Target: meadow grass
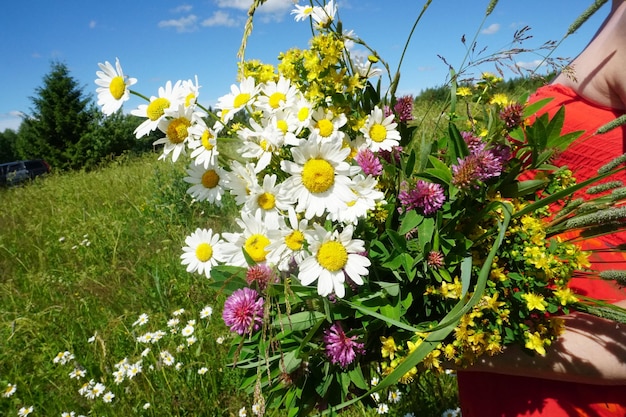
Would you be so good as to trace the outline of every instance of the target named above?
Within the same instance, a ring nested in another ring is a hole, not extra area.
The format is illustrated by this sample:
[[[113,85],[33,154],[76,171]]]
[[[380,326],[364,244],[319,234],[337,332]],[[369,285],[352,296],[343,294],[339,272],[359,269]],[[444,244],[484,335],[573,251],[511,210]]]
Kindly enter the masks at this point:
[[[228,203],[221,209],[193,202],[185,192],[187,186],[182,180],[185,165],[157,162],[154,154],[137,158],[123,158],[99,170],[52,175],[21,187],[0,190],[0,416],[15,416],[21,408],[34,407],[33,416],[89,415],[94,416],[238,416],[244,406],[251,417],[252,396],[240,390],[241,373],[228,365],[229,333],[221,318],[222,295],[213,290],[204,276],[188,274],[179,262],[185,237],[198,227],[227,230],[233,225],[234,205]],[[405,388],[401,401],[393,406],[388,415],[403,416],[410,410],[417,416],[440,416],[443,410],[456,407],[456,386],[453,376],[436,376],[425,374]],[[347,416],[377,415],[357,405],[343,414]],[[150,339],[155,343],[141,343],[137,338]]]

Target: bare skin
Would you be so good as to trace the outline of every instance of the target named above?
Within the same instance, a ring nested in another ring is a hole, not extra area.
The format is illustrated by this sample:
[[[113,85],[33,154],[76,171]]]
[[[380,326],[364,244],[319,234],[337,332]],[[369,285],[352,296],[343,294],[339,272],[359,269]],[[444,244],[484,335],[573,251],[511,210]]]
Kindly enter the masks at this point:
[[[626,324],[621,324],[582,313],[575,313],[565,317],[565,331],[544,357],[538,355],[532,356],[517,347],[508,347],[503,354],[484,358],[468,370],[507,374],[557,380],[602,385],[626,385]],[[603,106],[626,110],[626,0],[613,0],[611,12],[592,40],[578,57],[570,64],[574,71],[574,78],[562,72],[553,82],[572,88],[575,92],[589,100]],[[615,304],[626,309],[626,300]]]

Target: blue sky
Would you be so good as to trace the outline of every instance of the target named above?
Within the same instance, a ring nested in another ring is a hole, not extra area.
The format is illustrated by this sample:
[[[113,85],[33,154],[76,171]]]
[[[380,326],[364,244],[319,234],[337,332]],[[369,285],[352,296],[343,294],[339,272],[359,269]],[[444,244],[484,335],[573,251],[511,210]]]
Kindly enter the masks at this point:
[[[237,53],[250,0],[112,0],[104,1],[82,0],[21,0],[5,5],[0,16],[0,77],[2,85],[0,96],[0,130],[18,128],[23,113],[29,114],[36,91],[43,83],[43,77],[50,71],[53,60],[64,63],[86,93],[95,95],[95,74],[98,62],[120,60],[125,74],[139,79],[133,88],[147,96],[156,95],[157,89],[168,80],[193,79],[197,74],[201,87],[200,103],[209,106],[214,105],[219,97],[227,93],[236,76]],[[437,55],[443,56],[450,65],[458,68],[465,54],[465,48],[460,39],[464,35],[469,42],[478,31],[477,49],[492,53],[509,46],[515,31],[529,25],[532,38],[521,46],[532,48],[551,40],[560,41],[569,26],[594,0],[547,1],[533,0],[518,1],[501,0],[478,32],[489,0],[433,0],[416,30],[405,56],[399,93],[418,93],[424,88],[442,85],[449,69]],[[378,52],[394,71],[409,31],[425,0],[336,0],[344,29],[352,30]],[[269,0],[258,12],[246,54],[246,58],[256,58],[268,63],[276,63],[277,54],[292,47],[306,47],[310,34],[308,23],[295,22],[290,14],[293,7],[293,0]],[[573,58],[588,42],[608,12],[608,3],[575,34],[560,45],[553,57]],[[523,55],[516,59],[523,65],[529,65],[542,58],[537,55]],[[123,108],[128,112],[142,102],[133,99]],[[494,66],[486,65],[476,71],[494,71]],[[308,4],[308,0],[300,0],[300,4]]]

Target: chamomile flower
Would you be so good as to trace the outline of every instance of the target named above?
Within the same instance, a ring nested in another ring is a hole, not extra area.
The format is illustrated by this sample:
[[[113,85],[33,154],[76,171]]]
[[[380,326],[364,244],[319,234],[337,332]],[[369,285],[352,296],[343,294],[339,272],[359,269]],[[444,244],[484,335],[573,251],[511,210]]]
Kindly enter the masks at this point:
[[[139,317],[132,325],[133,327],[137,326],[141,326],[147,323],[148,323],[149,318],[148,314],[144,313],[142,313]]]
[[[75,417],[75,412],[73,411],[69,412],[63,412],[61,413],[61,417]]]
[[[184,240],[187,246],[183,247],[183,253],[181,257],[183,265],[187,265],[187,272],[196,272],[210,278],[210,269],[224,258],[224,252],[223,250],[224,244],[221,240],[219,234],[213,233],[212,229],[204,229],[198,228]],[[168,322],[168,326],[171,327],[170,322]]]
[[[174,364],[174,357],[167,351],[161,351],[160,353],[160,357],[164,365],[169,366],[175,365]]]
[[[234,266],[246,267],[248,264],[244,251],[251,260],[257,263],[269,262],[274,263],[272,258],[268,257],[270,241],[268,228],[261,218],[259,214],[253,216],[243,212],[237,222],[243,230],[241,233],[223,233],[222,235],[225,241],[224,250],[225,263]]]
[[[353,225],[348,225],[341,231],[328,231],[318,224],[314,224],[314,229],[311,235],[313,239],[309,243],[309,250],[312,255],[306,258],[301,262],[298,274],[298,278],[303,285],[309,285],[317,280],[318,295],[327,296],[334,292],[337,297],[341,298],[345,297],[345,288],[344,284],[346,276],[355,284],[363,285],[363,277],[369,273],[368,268],[371,264],[370,260],[362,254],[365,250],[364,242],[359,239],[352,239],[353,231]]]
[[[173,86],[169,80],[164,87],[159,87],[158,96],[151,96],[149,104],[140,104],[137,109],[132,110],[130,114],[147,119],[135,129],[136,138],[140,138],[147,135],[156,129],[163,118],[173,109],[177,109],[179,104],[183,101],[181,86],[181,81],[177,81]]]
[[[289,224],[283,223],[281,227],[270,234],[271,244],[267,247],[270,251],[270,257],[278,260],[277,267],[280,271],[288,271],[295,265],[299,265],[306,255],[305,249],[307,240],[306,236],[309,229],[309,222],[305,217],[299,220],[294,210],[291,206],[288,211],[288,216]]]
[[[106,403],[111,403],[113,400],[115,396],[112,392],[109,391],[103,395],[103,401]]]
[[[186,192],[198,201],[207,201],[212,204],[221,205],[222,197],[224,193],[225,182],[227,175],[225,171],[217,165],[212,165],[206,166],[193,161],[187,170],[188,176],[184,177],[184,181],[192,185]]]
[[[296,115],[292,109],[287,109],[278,111],[271,115],[267,122],[269,126],[271,126],[278,136],[281,143],[288,145],[295,146],[299,145],[302,140],[296,136],[300,125]]]
[[[9,383],[3,392],[2,395],[4,398],[8,398],[15,394],[15,393],[17,389],[16,385],[14,384]]]
[[[200,113],[194,112],[194,107],[186,107],[180,103],[176,112],[172,112],[168,117],[161,118],[158,124],[159,130],[165,134],[165,136],[153,142],[154,146],[164,144],[162,156],[159,156],[159,160],[164,160],[171,154],[173,163],[177,160],[181,154],[184,154],[190,137],[190,127],[197,122],[200,117]]]
[[[130,363],[127,369],[125,369],[125,375],[130,379],[131,379],[138,374],[142,372],[142,361],[140,360],[136,362],[131,364]]]
[[[124,102],[130,98],[130,91],[128,88],[137,82],[137,78],[130,78],[124,75],[118,58],[116,58],[115,67],[107,61],[98,64],[101,70],[96,72],[98,78],[94,82],[99,86],[96,90],[98,97],[97,105],[102,106],[103,113],[108,116],[120,109]]]
[[[235,160],[231,165],[231,170],[225,173],[224,184],[225,188],[235,197],[235,201],[238,205],[242,205],[246,203],[250,189],[254,186],[258,184],[256,175],[259,171],[256,165],[252,163],[242,164]]]
[[[207,373],[208,372],[208,368],[206,367],[202,367],[196,372],[200,375],[203,375]]]
[[[228,123],[234,117],[235,113],[247,106],[251,106],[256,100],[261,87],[257,86],[253,77],[248,77],[242,81],[239,86],[235,85],[231,85],[231,91],[230,93],[219,98],[216,107],[222,111],[222,118],[224,123]]]
[[[369,115],[365,124],[361,130],[365,138],[367,145],[371,151],[376,152],[381,150],[386,151],[391,151],[394,147],[399,145],[400,135],[396,129],[397,123],[393,122],[394,114],[384,117],[383,110],[376,106]]]
[[[299,134],[302,129],[310,126],[311,118],[314,112],[313,108],[313,104],[309,101],[300,93],[299,96],[292,109],[293,114],[296,116],[297,124],[296,134]]]
[[[204,319],[206,318],[210,318],[213,313],[213,308],[210,306],[205,306],[200,312],[200,318]]]
[[[367,216],[368,212],[376,207],[377,203],[383,200],[384,195],[377,187],[378,181],[371,176],[366,176],[359,174],[354,177],[350,187],[353,193],[353,198],[344,205],[341,209],[334,212],[329,215],[330,220],[346,223],[356,224],[361,219]]]
[[[334,114],[332,111],[321,108],[316,109],[312,115],[309,128],[310,129],[312,138],[319,138],[325,141],[342,141],[345,135],[340,129],[347,123],[347,119],[344,113]]]
[[[188,325],[184,327],[181,332],[182,336],[186,337],[190,337],[194,332],[195,328],[191,325]]]
[[[351,152],[349,148],[343,148],[341,141],[309,140],[299,146],[292,148],[293,161],[281,160],[281,169],[291,175],[283,184],[283,188],[290,191],[297,202],[296,213],[304,212],[304,217],[308,219],[338,210],[343,205],[339,202],[347,203],[353,199],[353,193],[350,187],[350,180],[349,176],[359,171],[360,167],[352,167],[346,162],[346,158]]]
[[[217,138],[220,129],[215,127],[221,125],[217,124],[211,128],[207,126],[203,119],[199,118],[196,123],[189,128],[190,140],[188,143],[189,148],[193,149],[190,157],[195,160],[196,165],[203,165],[206,169],[211,165],[215,165],[217,161],[217,157],[219,153],[217,145]]]
[[[33,406],[29,406],[27,407],[22,407],[18,410],[18,414],[16,414],[20,417],[25,417],[32,413],[34,411],[34,407]]]
[[[290,207],[292,200],[285,191],[281,188],[280,184],[276,184],[277,178],[275,174],[270,175],[266,174],[263,179],[263,184],[255,186],[250,189],[249,197],[243,209],[253,215],[259,214],[261,219],[264,221],[269,229],[277,229],[279,226],[279,220],[282,216],[281,211],[286,210]]]
[[[76,368],[68,374],[71,379],[79,379],[83,378],[86,374],[85,370],[78,368]]]
[[[184,315],[185,310],[183,307],[172,312],[172,316],[177,317],[182,315],[183,313]]]
[[[316,25],[314,25],[318,28],[327,28],[334,19],[337,12],[337,6],[335,5],[333,0],[331,0],[323,7],[315,6],[313,11],[311,12],[311,16]]]
[[[268,166],[271,161],[272,155],[280,149],[284,143],[284,136],[281,131],[269,124],[260,124],[251,119],[249,124],[252,129],[244,128],[237,132],[238,136],[242,139],[242,145],[240,151],[241,155],[245,158],[256,160],[257,170],[261,170]]]
[[[258,107],[269,113],[273,113],[279,110],[292,106],[295,102],[298,96],[298,90],[290,81],[282,76],[280,76],[279,80],[275,82],[271,81],[264,84],[261,89],[262,94],[260,94],[255,105]]]
[[[305,20],[311,16],[314,10],[314,6],[307,5],[305,6],[301,6],[297,4],[294,4],[295,9],[292,10],[290,14],[295,15],[294,18],[296,22]]]

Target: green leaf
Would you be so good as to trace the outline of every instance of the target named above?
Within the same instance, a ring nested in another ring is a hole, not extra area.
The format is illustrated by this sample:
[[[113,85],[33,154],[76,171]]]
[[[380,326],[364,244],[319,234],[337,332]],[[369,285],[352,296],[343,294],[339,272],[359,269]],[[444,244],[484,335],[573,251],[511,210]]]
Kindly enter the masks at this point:
[[[554,99],[552,98],[546,98],[541,100],[540,100],[533,103],[529,104],[524,108],[523,115],[525,118],[530,116],[536,113],[547,104]]]
[[[356,366],[348,372],[350,379],[355,386],[360,389],[364,389],[364,390],[369,388],[369,386],[363,375],[361,366]]]
[[[420,247],[423,248],[432,241],[435,230],[435,219],[431,217],[425,217],[418,227],[418,238],[420,243]]]
[[[415,210],[411,210],[407,212],[403,216],[398,232],[399,234],[404,236],[405,235],[413,230],[423,221],[424,217],[416,212]]]
[[[425,170],[425,174],[426,173],[431,176],[440,180],[446,184],[450,184],[452,180],[452,173],[450,168],[444,163],[435,157],[431,155],[429,157],[429,161],[433,167]]]
[[[276,327],[280,327],[294,331],[301,331],[309,329],[316,325],[319,321],[323,321],[326,317],[323,313],[316,311],[304,311],[281,317],[281,320],[274,321],[273,326]]]

